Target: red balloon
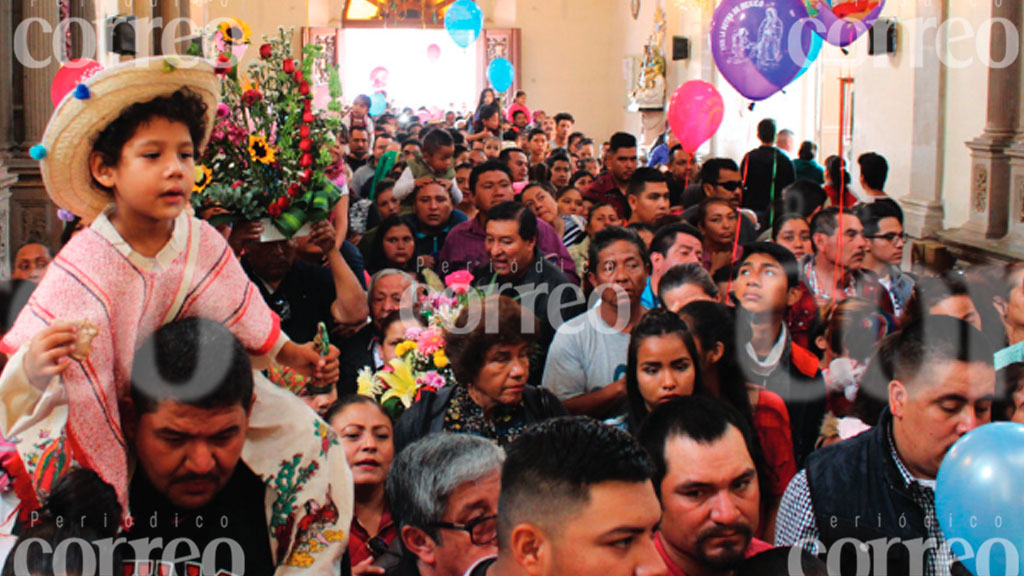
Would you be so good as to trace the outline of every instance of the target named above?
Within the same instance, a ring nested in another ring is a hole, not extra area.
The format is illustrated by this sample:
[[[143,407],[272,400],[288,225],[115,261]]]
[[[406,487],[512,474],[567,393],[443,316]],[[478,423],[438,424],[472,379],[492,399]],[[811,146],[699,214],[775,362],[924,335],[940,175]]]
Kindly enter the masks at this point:
[[[434,62],[440,58],[441,52],[441,48],[436,44],[430,44],[427,49],[427,57],[430,62]]]
[[[382,66],[378,66],[371,71],[370,78],[374,88],[382,88],[386,87],[389,73],[387,69]]]
[[[51,88],[51,98],[55,109],[66,95],[78,85],[103,70],[103,66],[94,60],[86,59],[77,59],[68,62],[59,69],[54,77]]]
[[[715,134],[720,126],[724,115],[724,105],[721,95],[713,85],[703,81],[695,80],[683,84],[674,93],[670,101],[669,114],[669,123],[683,150],[692,154]]]

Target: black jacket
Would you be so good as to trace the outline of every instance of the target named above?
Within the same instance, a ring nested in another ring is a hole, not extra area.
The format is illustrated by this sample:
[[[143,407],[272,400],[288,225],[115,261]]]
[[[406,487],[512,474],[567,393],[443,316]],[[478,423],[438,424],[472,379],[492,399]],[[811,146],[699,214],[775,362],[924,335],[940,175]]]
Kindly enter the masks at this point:
[[[427,391],[422,392],[420,400],[413,404],[399,419],[395,426],[394,441],[396,454],[410,444],[427,435],[442,431],[446,413],[455,385],[448,385],[436,393]],[[553,417],[563,416],[568,414],[557,398],[547,390],[527,385],[523,392],[523,401],[528,422],[534,424]]]

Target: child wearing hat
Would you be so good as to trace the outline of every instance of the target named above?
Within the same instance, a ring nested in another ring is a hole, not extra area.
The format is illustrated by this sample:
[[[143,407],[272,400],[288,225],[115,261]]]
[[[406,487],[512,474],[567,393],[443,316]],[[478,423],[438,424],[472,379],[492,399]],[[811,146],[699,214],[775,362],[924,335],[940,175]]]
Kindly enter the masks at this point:
[[[12,356],[0,376],[0,427],[5,438],[14,438],[37,492],[44,493],[74,462],[94,470],[115,489],[126,512],[129,481],[128,452],[132,451],[122,429],[121,410],[130,408],[129,389],[132,359],[139,344],[164,324],[187,317],[206,317],[225,324],[246,347],[256,368],[265,368],[273,360],[324,383],[335,382],[339,375],[338,350],[332,346],[325,357],[311,343],[299,346],[280,330],[280,321],[250,281],[222,235],[189,213],[189,201],[195,178],[194,160],[211,133],[220,96],[220,83],[210,62],[194,58],[174,57],[133,60],[92,76],[63,99],[50,120],[41,145],[33,148],[49,195],[58,206],[93,222],[61,250],[23,311],[0,343],[0,351]],[[296,486],[299,502],[331,500],[331,490],[349,478],[343,455],[328,454],[329,443],[315,434],[317,419],[297,398],[294,405],[276,398],[265,379],[258,376],[250,432],[271,445],[247,451],[242,459],[261,478],[281,476],[283,438],[308,437],[313,444],[302,455],[302,466],[312,462],[314,472],[304,486]],[[279,563],[288,563],[288,546],[275,552]],[[340,492],[333,499],[345,513]],[[297,541],[278,534],[277,542]],[[348,527],[344,512],[339,526]]]

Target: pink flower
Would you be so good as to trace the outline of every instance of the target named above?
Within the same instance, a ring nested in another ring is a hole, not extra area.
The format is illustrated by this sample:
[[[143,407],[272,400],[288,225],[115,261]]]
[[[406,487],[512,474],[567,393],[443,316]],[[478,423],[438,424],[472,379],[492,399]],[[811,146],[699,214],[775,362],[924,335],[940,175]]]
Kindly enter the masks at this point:
[[[222,103],[218,105],[216,116],[219,118],[223,118],[227,117],[230,113],[230,108]]]
[[[454,293],[459,294],[463,294],[467,292],[474,278],[472,274],[467,270],[461,270],[452,273],[445,277],[445,286],[452,288]]]
[[[428,356],[433,355],[436,351],[444,346],[444,337],[440,330],[436,328],[431,328],[424,331],[417,340],[418,350],[421,354]]]

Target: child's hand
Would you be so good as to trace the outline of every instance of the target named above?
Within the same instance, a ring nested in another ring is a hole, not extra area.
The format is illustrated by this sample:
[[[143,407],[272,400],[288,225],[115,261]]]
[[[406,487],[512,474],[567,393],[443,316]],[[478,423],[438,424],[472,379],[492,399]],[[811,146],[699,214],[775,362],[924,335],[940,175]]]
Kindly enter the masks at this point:
[[[414,188],[418,189],[423,186],[427,185],[435,181],[435,178],[431,177],[423,177],[415,180],[414,183]]]
[[[277,357],[277,361],[281,364],[287,365],[302,375],[313,378],[317,382],[323,384],[333,383],[337,381],[340,375],[340,365],[338,359],[340,352],[335,346],[330,346],[327,356],[321,357],[312,342],[301,345],[289,341],[281,350]]]
[[[77,327],[71,324],[55,324],[40,331],[32,338],[23,363],[27,375],[31,384],[39,390],[44,390],[52,377],[63,372],[70,364],[68,355],[72,353],[77,331]]]

